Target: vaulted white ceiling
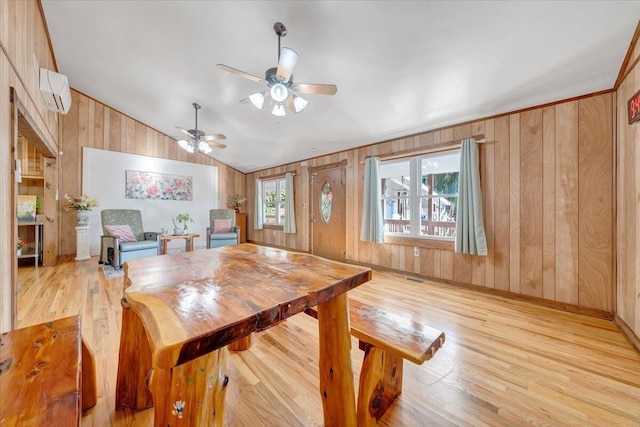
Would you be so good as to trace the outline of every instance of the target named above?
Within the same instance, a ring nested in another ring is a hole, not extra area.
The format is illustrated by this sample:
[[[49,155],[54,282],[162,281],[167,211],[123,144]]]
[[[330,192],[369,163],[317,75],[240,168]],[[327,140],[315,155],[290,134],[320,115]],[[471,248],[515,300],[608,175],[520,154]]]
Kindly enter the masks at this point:
[[[207,133],[226,134],[227,149],[215,149],[212,156],[244,173],[419,132],[612,88],[640,17],[640,1],[312,1],[81,1],[41,0],[60,73],[66,74],[72,87],[168,135],[179,138],[177,127],[194,128],[193,102],[201,103],[197,127]],[[218,69],[215,64],[222,63],[262,77],[266,69],[277,66],[277,39],[272,25],[279,20],[289,29],[281,43],[300,54],[294,72],[295,82],[336,84],[339,90],[335,96],[306,95],[309,105],[300,113],[279,118],[271,115],[269,107],[262,110],[237,101],[266,87]]]

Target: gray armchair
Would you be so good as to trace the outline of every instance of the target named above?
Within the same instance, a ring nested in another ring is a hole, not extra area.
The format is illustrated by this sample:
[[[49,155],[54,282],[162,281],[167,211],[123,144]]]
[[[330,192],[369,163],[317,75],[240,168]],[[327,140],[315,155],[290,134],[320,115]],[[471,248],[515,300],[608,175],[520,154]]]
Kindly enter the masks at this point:
[[[235,211],[231,209],[214,209],[210,211],[210,227],[206,227],[206,242],[207,248],[213,248],[231,245],[238,245],[240,231],[235,222]],[[220,229],[227,229],[228,224],[228,230],[220,231]]]
[[[126,261],[132,259],[154,256],[159,255],[160,243],[160,233],[154,232],[145,232],[143,228],[141,213],[139,210],[119,209],[101,210],[101,219],[104,236],[101,236],[100,264],[110,264],[118,269]]]

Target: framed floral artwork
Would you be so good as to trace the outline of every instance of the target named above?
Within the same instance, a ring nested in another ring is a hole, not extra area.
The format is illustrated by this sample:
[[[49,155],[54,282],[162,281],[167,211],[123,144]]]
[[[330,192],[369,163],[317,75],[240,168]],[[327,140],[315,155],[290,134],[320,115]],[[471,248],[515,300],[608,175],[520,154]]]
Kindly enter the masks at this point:
[[[133,199],[166,200],[191,201],[193,196],[193,178],[190,176],[185,176],[130,170],[126,170],[126,198]]]

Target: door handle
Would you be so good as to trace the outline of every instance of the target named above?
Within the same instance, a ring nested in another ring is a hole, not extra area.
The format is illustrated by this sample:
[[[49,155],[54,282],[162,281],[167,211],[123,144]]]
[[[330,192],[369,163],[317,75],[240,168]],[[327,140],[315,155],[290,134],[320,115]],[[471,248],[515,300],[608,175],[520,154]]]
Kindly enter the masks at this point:
[[[311,217],[311,222],[315,222],[316,213],[314,212],[312,212]]]

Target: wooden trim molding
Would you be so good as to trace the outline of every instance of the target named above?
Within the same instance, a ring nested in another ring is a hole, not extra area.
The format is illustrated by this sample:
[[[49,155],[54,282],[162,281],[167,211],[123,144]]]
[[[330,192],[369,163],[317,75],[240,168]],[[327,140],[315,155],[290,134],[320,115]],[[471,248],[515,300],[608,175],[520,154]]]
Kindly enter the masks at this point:
[[[348,163],[346,159],[342,159],[344,160],[323,165],[309,167],[309,172],[315,172],[323,170],[332,169],[342,167],[346,167]]]
[[[447,240],[423,238],[396,236],[385,235],[385,240],[384,244],[392,244],[432,249],[445,250],[453,252],[454,250],[455,242],[451,240]]]
[[[58,67],[56,58],[52,43],[50,34],[46,18],[43,9],[41,0],[37,0],[38,8],[46,36],[50,53],[52,58],[53,63],[55,72],[58,72]]]
[[[617,313],[614,313],[614,322],[618,327],[622,333],[632,346],[640,353],[640,339],[635,335],[633,331]]]
[[[621,65],[618,75],[613,87],[613,90],[617,90],[631,70],[633,69],[640,59],[640,55],[636,58],[631,66],[629,66],[630,60],[631,62],[631,57],[640,37],[640,21],[639,21],[634,34],[630,43],[629,47]]]

